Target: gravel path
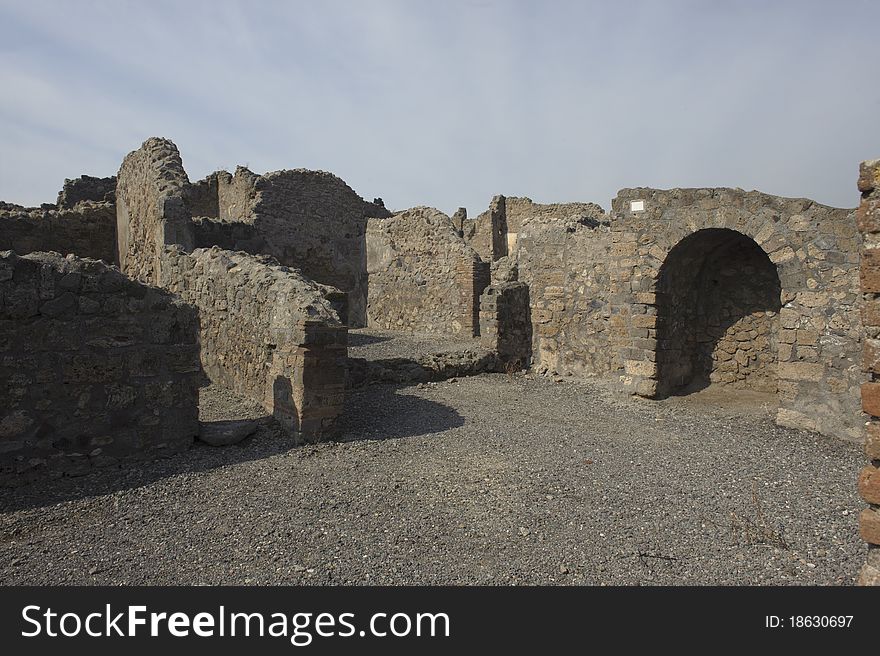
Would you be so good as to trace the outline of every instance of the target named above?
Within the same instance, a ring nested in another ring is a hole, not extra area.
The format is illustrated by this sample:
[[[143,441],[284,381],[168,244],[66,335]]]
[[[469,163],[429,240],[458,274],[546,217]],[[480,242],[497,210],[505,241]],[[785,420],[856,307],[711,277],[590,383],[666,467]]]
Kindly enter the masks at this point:
[[[257,436],[225,449],[198,445],[185,455],[125,472],[107,472],[0,493],[0,581],[7,584],[284,584],[851,584],[864,557],[858,532],[855,477],[862,460],[859,446],[806,432],[775,427],[766,399],[704,394],[655,402],[616,395],[606,384],[495,374],[404,388],[372,386],[351,394],[341,442],[292,449],[271,422],[263,422]]]

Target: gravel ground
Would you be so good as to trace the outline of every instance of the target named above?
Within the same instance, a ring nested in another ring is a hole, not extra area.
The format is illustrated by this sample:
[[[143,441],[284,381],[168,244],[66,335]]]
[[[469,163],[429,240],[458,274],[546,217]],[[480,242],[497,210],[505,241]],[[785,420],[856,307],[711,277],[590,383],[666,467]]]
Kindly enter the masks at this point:
[[[363,358],[369,360],[377,360],[399,358],[417,360],[419,356],[429,355],[435,353],[464,350],[479,345],[479,341],[471,338],[460,338],[447,335],[417,334],[369,329],[351,329],[348,333],[348,356],[354,358]]]
[[[858,534],[855,477],[863,459],[858,445],[772,425],[772,407],[764,397],[706,393],[656,402],[621,396],[602,383],[495,374],[411,387],[373,386],[351,393],[340,442],[294,448],[267,419],[255,436],[234,447],[214,448],[199,444],[186,454],[126,472],[110,471],[0,493],[0,581],[7,584],[75,583],[82,584],[852,584],[865,553]],[[203,399],[205,421],[241,411],[208,388]]]

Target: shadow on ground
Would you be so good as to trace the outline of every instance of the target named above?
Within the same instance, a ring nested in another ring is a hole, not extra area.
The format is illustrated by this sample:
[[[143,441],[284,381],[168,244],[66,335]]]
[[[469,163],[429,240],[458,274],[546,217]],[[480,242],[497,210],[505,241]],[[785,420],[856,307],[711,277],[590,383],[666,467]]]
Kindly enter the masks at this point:
[[[197,439],[187,452],[157,460],[131,463],[122,468],[107,468],[97,469],[82,477],[68,477],[40,481],[17,488],[0,488],[0,512],[10,512],[31,508],[37,508],[88,497],[99,496],[144,486],[164,478],[209,471],[251,461],[265,459],[294,449],[315,450],[322,447],[313,445],[297,445],[293,438],[285,434],[272,416],[250,419],[259,425],[253,435],[234,445],[213,448]],[[413,395],[397,393],[402,386],[376,385],[350,394],[344,415],[340,419],[338,442],[393,439],[437,433],[464,424],[463,418],[451,407]],[[205,427],[223,428],[236,420],[225,419],[220,421],[202,422]]]
[[[455,409],[440,403],[402,392],[407,385],[372,385],[365,388],[350,391],[345,410],[340,420],[338,442],[350,442],[364,440],[380,440],[429,435],[464,425],[464,420]]]
[[[386,336],[381,336],[355,332],[348,332],[348,346],[351,347],[367,346],[368,345],[390,341],[393,338]]]

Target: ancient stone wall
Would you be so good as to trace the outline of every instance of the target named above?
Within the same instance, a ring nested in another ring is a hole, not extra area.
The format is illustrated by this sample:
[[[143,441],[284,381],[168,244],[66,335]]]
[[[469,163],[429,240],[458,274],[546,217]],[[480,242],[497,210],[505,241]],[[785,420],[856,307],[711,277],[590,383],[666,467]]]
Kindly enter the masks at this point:
[[[479,331],[479,297],[489,280],[489,268],[459,235],[450,217],[433,208],[420,207],[407,210],[386,219],[370,219],[366,239],[367,270],[369,277],[368,322],[371,327],[429,333],[445,333],[473,337]]]
[[[612,346],[615,328],[612,323],[612,269],[617,253],[607,221],[603,219],[587,223],[571,218],[556,218],[551,215],[527,220],[521,224],[516,251],[509,257],[514,261],[520,280],[528,284],[530,289],[533,342],[533,364],[538,371],[588,376],[610,375],[618,366]]]
[[[858,184],[862,198],[857,214],[858,226],[863,236],[861,270],[862,313],[865,337],[863,357],[863,367],[869,378],[861,387],[862,408],[869,416],[865,434],[865,453],[869,462],[861,472],[858,481],[859,492],[869,506],[860,514],[860,534],[868,544],[868,552],[866,562],[860,573],[859,583],[863,585],[880,585],[880,160],[862,162]],[[863,416],[858,412],[854,417],[860,421]]]
[[[60,209],[71,209],[84,201],[99,203],[115,203],[116,176],[101,178],[83,175],[78,178],[72,179],[65,179],[62,190],[58,193],[56,205]]]
[[[153,138],[126,158],[118,176],[117,201],[120,245],[126,271],[176,293],[199,309],[201,354],[204,370],[213,381],[261,403],[286,429],[304,439],[314,441],[331,435],[343,402],[345,378],[346,330],[337,316],[346,309],[339,290],[314,283],[269,257],[216,249],[193,249],[198,224],[189,215],[192,207],[210,211],[210,183],[190,186],[176,146],[168,140]],[[218,218],[201,222],[215,227],[225,222]]]
[[[68,209],[57,209],[49,203],[40,208],[28,208],[0,202],[0,250],[10,250],[20,254],[43,251],[53,251],[63,254],[73,254],[83,257],[102,260],[111,264],[117,263],[116,226],[116,212],[113,203],[104,202],[80,201],[75,207]]]
[[[493,198],[489,209],[471,221],[466,219],[462,221],[462,232],[468,242],[480,255],[485,262],[495,260],[514,253],[523,224],[533,219],[554,219],[566,221],[592,222],[605,215],[602,208],[594,203],[575,203],[539,204],[526,197],[507,197],[500,195]]]
[[[483,347],[496,352],[501,363],[512,370],[528,368],[530,364],[532,344],[532,328],[530,316],[529,286],[521,282],[504,282],[494,284],[485,289],[480,298],[480,340]]]
[[[185,197],[189,183],[177,148],[169,139],[150,138],[137,150],[126,156],[117,177],[117,237],[120,268],[126,275],[149,284],[159,284],[159,261],[166,245],[178,244],[188,251],[193,248],[193,228]]]
[[[258,258],[242,252],[225,251],[215,247],[211,249],[196,249],[190,255],[177,248],[166,249],[162,259],[160,285],[198,308],[201,325],[201,359],[204,370],[211,380],[261,404],[291,432],[308,441],[316,441],[333,435],[335,420],[343,407],[346,372],[347,329],[340,323],[327,295],[336,291],[317,284],[267,258]]]
[[[198,320],[194,310],[167,292],[135,282],[101,262],[38,252],[22,257],[6,252],[0,254],[0,485],[14,485],[47,476],[80,475],[95,467],[112,465],[134,458],[150,458],[188,449],[198,431],[197,394],[200,368],[198,353]]]
[[[196,226],[196,245],[204,248],[212,245],[274,256],[281,264],[299,268],[306,276],[324,284],[331,285],[348,294],[349,314],[346,321],[355,328],[366,324],[366,274],[365,241],[366,222],[369,217],[390,215],[383,207],[366,202],[340,179],[329,173],[299,169],[257,175],[243,167],[238,167],[234,175],[220,171],[191,187],[188,203],[194,216],[204,216]],[[216,201],[209,200],[212,194],[216,194]]]
[[[621,379],[625,386],[647,396],[687,391],[689,384],[703,385],[699,377],[765,390],[773,389],[774,363],[779,405],[777,420],[782,425],[804,428],[856,440],[862,430],[855,419],[861,373],[858,363],[861,337],[858,296],[859,239],[853,211],[827,207],[806,199],[788,199],[734,189],[677,189],[666,191],[641,188],[622,190],[614,201],[612,217],[611,321],[615,366],[622,368]],[[778,280],[779,302],[772,299]],[[684,353],[697,351],[696,359],[688,359]]]
[[[530,204],[518,199],[505,199],[506,224],[519,235],[509,260],[530,288],[533,326],[533,360],[537,370],[590,376],[616,374],[626,388],[650,397],[694,391],[713,383],[778,394],[778,423],[859,440],[860,429],[853,419],[861,376],[857,362],[861,328],[857,304],[858,238],[853,211],[822,206],[807,199],[788,199],[731,189],[621,190],[610,216],[596,214],[589,203],[557,216],[550,210],[517,220]]]

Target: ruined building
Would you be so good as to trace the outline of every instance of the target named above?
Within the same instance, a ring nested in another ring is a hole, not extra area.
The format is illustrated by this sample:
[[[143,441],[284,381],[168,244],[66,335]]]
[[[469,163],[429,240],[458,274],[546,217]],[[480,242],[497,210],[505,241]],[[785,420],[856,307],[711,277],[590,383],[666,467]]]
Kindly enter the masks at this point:
[[[0,204],[0,484],[11,485],[46,475],[63,475],[187,448],[198,435],[197,390],[207,379],[261,405],[295,438],[306,441],[332,439],[348,385],[386,376],[347,358],[348,330],[362,328],[450,335],[469,344],[457,362],[419,364],[418,375],[441,377],[450,365],[458,373],[528,368],[553,375],[613,378],[627,392],[650,398],[689,393],[714,385],[775,396],[778,423],[851,440],[863,440],[860,389],[868,412],[880,417],[871,382],[863,389],[862,343],[872,355],[879,321],[872,314],[875,237],[876,184],[859,181],[864,197],[860,212],[736,189],[623,189],[607,211],[592,203],[542,205],[525,198],[495,196],[487,210],[472,220],[462,208],[452,217],[427,206],[391,213],[381,201],[367,202],[333,174],[299,169],[258,175],[243,167],[190,182],[174,143],[153,137],[125,158],[116,178],[67,180],[56,204],[32,208]],[[862,494],[872,505],[863,517],[864,539],[879,543],[876,438],[870,424],[867,449],[874,462],[862,475]],[[876,579],[880,566],[873,548],[864,577]]]

